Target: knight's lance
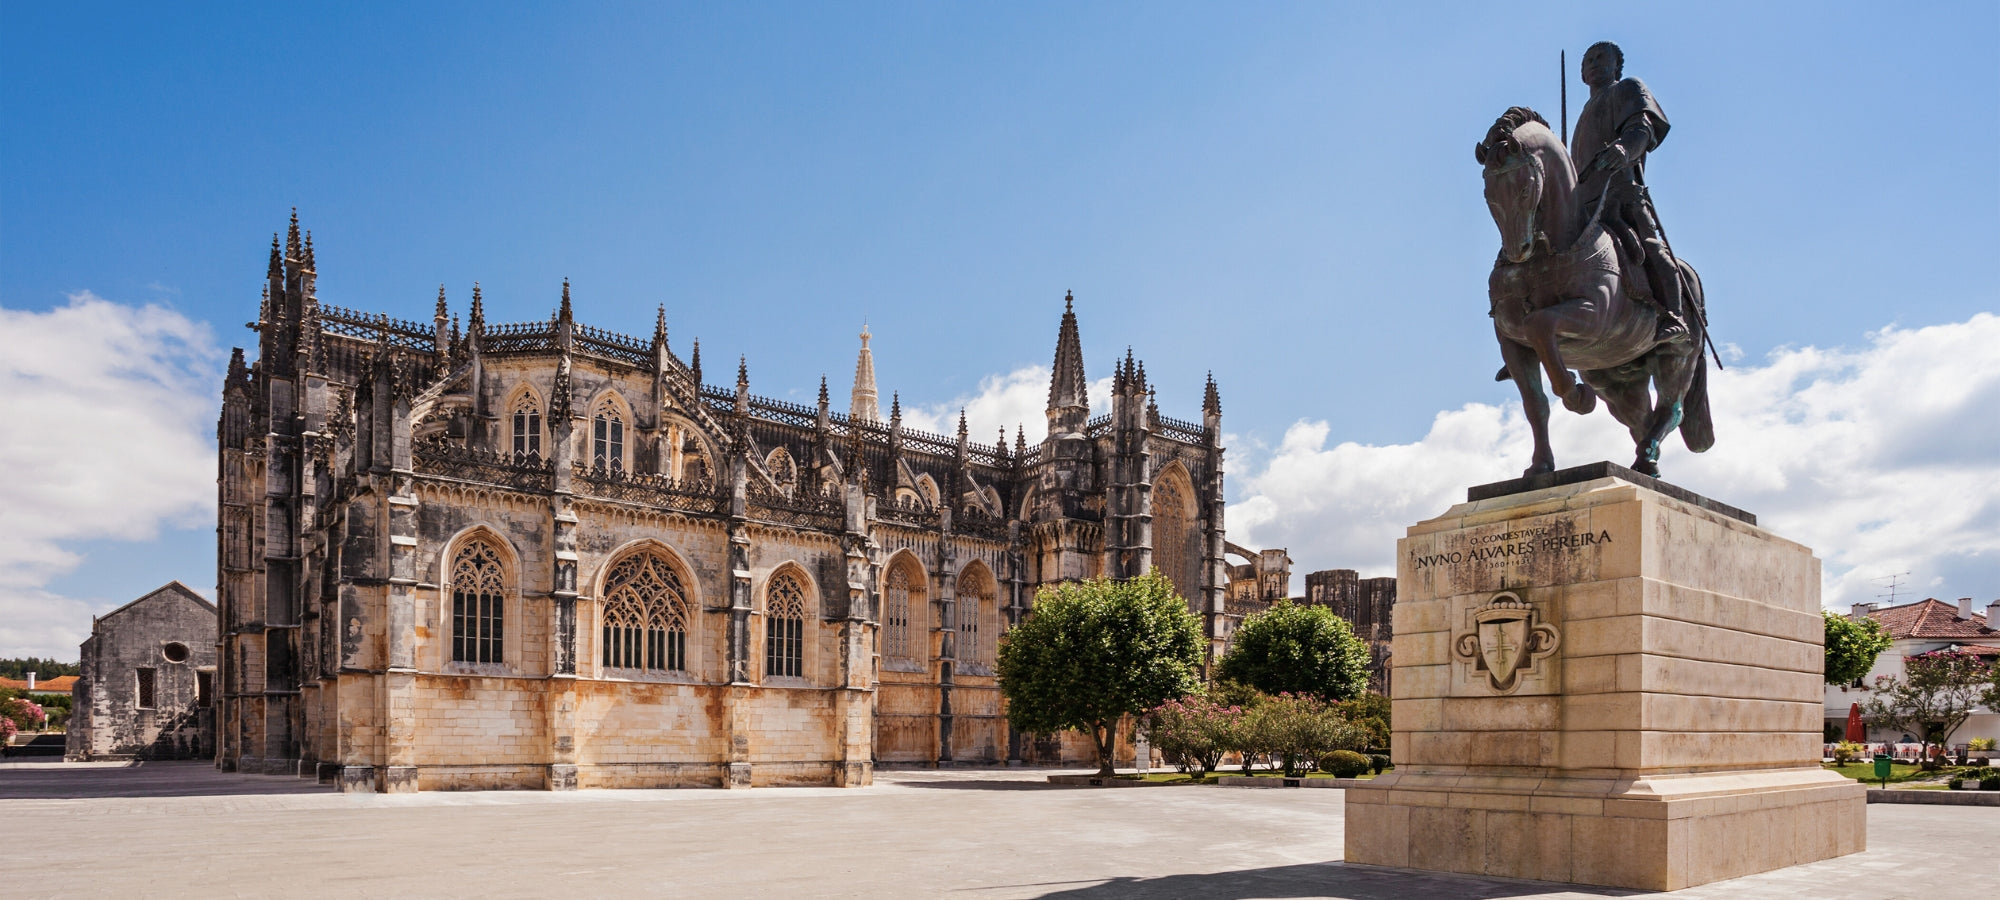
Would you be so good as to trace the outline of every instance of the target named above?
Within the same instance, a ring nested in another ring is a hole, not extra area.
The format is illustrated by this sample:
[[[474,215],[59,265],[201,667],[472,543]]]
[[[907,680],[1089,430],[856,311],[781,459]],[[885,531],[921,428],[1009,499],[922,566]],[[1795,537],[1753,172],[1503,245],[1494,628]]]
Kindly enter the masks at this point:
[[[1561,95],[1561,122],[1562,132],[1561,137],[1566,149],[1568,142],[1567,127],[1567,105],[1566,101],[1567,85],[1567,78],[1566,51],[1559,51],[1559,67],[1561,76],[1559,80]]]
[[[1673,249],[1657,211],[1657,207],[1651,197],[1649,188],[1632,173],[1629,168],[1623,171],[1646,201],[1646,206],[1653,211],[1653,223],[1669,256],[1678,262],[1679,256]],[[1719,370],[1725,370],[1712,339],[1705,310],[1705,301],[1692,304],[1695,314],[1701,320],[1704,340]]]

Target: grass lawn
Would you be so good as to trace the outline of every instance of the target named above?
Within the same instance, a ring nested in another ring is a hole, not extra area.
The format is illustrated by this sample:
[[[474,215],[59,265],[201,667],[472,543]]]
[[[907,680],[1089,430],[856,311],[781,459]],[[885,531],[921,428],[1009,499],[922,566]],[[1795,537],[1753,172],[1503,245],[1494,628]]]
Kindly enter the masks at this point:
[[[1181,784],[1191,784],[1195,783],[1188,774],[1177,772],[1157,772],[1144,775],[1118,776],[1122,778],[1132,778],[1155,782]],[[1223,770],[1210,772],[1199,784],[1217,785],[1219,776],[1241,776],[1245,773],[1233,766]],[[1248,774],[1254,777],[1267,778],[1279,778],[1284,777],[1282,772],[1261,769]],[[1316,772],[1305,775],[1306,778],[1331,778],[1331,775]],[[1375,777],[1372,773],[1359,776],[1360,779],[1371,779]],[[1383,772],[1393,771],[1392,767]]]
[[[1953,778],[1976,777],[1966,775],[1963,770],[1950,767],[1925,773],[1915,764],[1892,763],[1889,785],[1900,785],[1905,789],[1934,790],[1949,790],[1948,780]],[[1872,761],[1845,765],[1822,764],[1829,770],[1871,786],[1880,787],[1882,780],[1875,778]]]
[[[1852,763],[1845,765],[1823,764],[1828,770],[1836,772],[1845,777],[1879,786],[1881,782],[1875,775],[1872,761]],[[1892,763],[1889,783],[1893,784],[1914,779],[1924,775],[1919,766],[1914,764]]]

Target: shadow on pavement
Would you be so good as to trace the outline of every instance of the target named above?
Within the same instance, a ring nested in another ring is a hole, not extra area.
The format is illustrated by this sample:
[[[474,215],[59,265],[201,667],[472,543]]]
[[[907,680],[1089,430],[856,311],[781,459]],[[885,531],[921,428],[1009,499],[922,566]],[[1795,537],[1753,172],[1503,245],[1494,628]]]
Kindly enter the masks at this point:
[[[310,780],[275,776],[246,775],[218,772],[210,762],[196,760],[135,762],[108,766],[99,764],[52,762],[10,762],[0,766],[0,799],[77,799],[261,795],[331,793],[333,789]]]
[[[1499,898],[1568,893],[1590,896],[1615,897],[1635,896],[1644,892],[1565,884],[1480,878],[1411,870],[1353,866],[1331,862],[1282,866],[1219,873],[1172,875],[1153,878],[1118,878],[1088,886],[1059,890],[1040,895],[1041,900],[1064,898],[1071,900],[1134,900],[1138,898],[1215,898],[1219,900],[1249,900],[1253,898],[1344,898],[1348,900],[1387,900],[1412,897]]]

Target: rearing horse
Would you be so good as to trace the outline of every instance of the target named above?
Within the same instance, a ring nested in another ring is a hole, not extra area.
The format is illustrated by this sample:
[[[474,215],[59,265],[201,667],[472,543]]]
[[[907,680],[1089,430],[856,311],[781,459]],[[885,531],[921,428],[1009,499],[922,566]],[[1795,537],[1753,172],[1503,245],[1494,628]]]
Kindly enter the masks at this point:
[[[1699,277],[1687,262],[1677,261],[1690,316],[1687,342],[1661,344],[1655,341],[1655,308],[1628,298],[1616,245],[1600,220],[1601,210],[1578,210],[1575,201],[1576,174],[1564,145],[1536,112],[1515,106],[1498,119],[1474,153],[1484,168],[1485,196],[1503,243],[1489,282],[1492,317],[1506,367],[1501,380],[1511,377],[1518,387],[1534,434],[1534,456],[1526,476],[1551,472],[1556,467],[1548,439],[1549,402],[1542,389],[1543,369],[1566,408],[1583,415],[1592,411],[1600,394],[1616,419],[1628,428],[1636,444],[1635,471],[1657,476],[1661,440],[1677,426],[1689,450],[1702,453],[1714,443],[1706,389],[1703,298]]]

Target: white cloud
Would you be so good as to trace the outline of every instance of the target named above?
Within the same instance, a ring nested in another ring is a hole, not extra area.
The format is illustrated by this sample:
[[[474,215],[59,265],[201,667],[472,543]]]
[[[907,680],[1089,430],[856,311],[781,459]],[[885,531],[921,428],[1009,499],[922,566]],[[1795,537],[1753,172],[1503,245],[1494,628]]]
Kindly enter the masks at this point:
[[[1913,329],[1887,328],[1870,334],[1863,349],[1783,348],[1760,365],[1710,373],[1718,443],[1708,454],[1691,454],[1671,439],[1661,465],[1669,480],[1759,515],[1761,525],[1810,547],[1824,560],[1824,599],[1830,606],[1875,599],[1874,577],[1908,570],[1917,591],[1946,595],[2000,596],[2000,351],[2000,317],[1983,313],[1963,322]],[[1393,542],[1409,524],[1437,515],[1462,497],[1465,486],[1516,476],[1531,452],[1527,425],[1517,402],[1500,407],[1477,403],[1439,414],[1421,441],[1385,446],[1327,443],[1331,430],[1327,422],[1302,420],[1289,428],[1280,447],[1243,482],[1243,499],[1228,510],[1231,537],[1252,545],[1287,546],[1303,570],[1349,566],[1371,574],[1394,574]],[[1586,419],[1556,409],[1551,434],[1559,466],[1603,459],[1629,464],[1633,450],[1622,429],[1602,410]]]
[[[925,405],[906,404],[903,408],[904,426],[950,437],[956,434],[959,411],[964,409],[970,440],[980,443],[992,443],[1001,428],[1007,429],[1010,446],[1016,426],[1023,427],[1029,443],[1039,443],[1047,434],[1046,412],[1051,375],[1047,367],[1032,364],[1002,375],[989,375],[982,378],[976,392],[941,403]],[[1106,377],[1088,385],[1088,395],[1092,401],[1094,414],[1108,411],[1112,378]]]
[[[215,456],[210,432],[215,418],[219,358],[207,327],[162,306],[126,307],[85,292],[71,295],[68,304],[42,313],[0,308],[0,333],[7,334],[8,352],[0,364],[0,446],[0,530],[0,655],[30,654],[68,656],[87,633],[91,617],[132,598],[71,598],[48,590],[49,582],[85,562],[67,543],[96,539],[148,540],[164,525],[195,526],[213,517]]]

